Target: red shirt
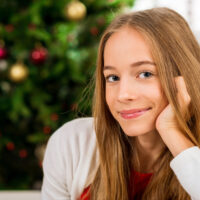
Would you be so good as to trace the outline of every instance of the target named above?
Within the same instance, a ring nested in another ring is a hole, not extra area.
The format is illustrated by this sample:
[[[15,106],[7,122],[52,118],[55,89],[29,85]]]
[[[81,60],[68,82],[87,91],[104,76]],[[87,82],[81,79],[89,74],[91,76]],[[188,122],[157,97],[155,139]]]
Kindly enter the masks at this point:
[[[134,171],[131,172],[130,181],[130,189],[129,187],[130,193],[130,200],[139,200],[141,199],[146,187],[147,187],[148,184],[152,175],[152,173],[141,173]],[[83,192],[80,198],[80,200],[89,200],[89,196],[88,192],[90,187],[88,186]]]

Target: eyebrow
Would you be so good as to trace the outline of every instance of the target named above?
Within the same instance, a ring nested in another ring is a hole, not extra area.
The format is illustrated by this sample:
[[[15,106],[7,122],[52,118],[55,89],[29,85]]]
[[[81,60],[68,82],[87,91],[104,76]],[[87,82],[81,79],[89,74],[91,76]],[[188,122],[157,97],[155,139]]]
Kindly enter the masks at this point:
[[[132,67],[138,67],[142,65],[151,65],[155,66],[156,64],[154,62],[146,60],[142,61],[139,61],[135,62],[130,65]],[[111,70],[116,68],[112,66],[104,66],[103,70]]]

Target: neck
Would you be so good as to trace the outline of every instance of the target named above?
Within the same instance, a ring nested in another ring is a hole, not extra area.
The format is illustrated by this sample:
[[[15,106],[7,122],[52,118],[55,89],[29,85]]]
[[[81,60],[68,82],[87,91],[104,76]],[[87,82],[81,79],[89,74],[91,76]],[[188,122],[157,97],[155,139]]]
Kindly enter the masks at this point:
[[[146,173],[150,172],[154,172],[157,168],[159,166],[155,165],[155,164],[160,154],[165,147],[165,145],[157,131],[153,131],[144,135],[138,136],[135,139],[138,154],[139,162],[141,163],[139,169],[142,172]]]

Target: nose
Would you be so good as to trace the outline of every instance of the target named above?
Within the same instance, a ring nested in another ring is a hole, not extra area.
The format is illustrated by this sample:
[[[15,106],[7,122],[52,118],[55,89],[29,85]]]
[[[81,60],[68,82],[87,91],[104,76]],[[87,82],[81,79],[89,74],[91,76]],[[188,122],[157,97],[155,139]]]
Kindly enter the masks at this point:
[[[139,94],[139,89],[137,85],[138,84],[134,82],[134,81],[127,78],[125,79],[121,79],[120,82],[118,90],[118,101],[123,102],[131,101],[137,99]]]

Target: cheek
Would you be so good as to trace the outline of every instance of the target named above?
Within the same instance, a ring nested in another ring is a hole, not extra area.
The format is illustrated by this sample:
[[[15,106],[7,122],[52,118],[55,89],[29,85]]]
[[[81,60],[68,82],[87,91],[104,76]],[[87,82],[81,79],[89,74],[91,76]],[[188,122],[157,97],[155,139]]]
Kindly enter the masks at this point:
[[[163,98],[161,100],[161,105],[160,106],[162,111],[169,103],[166,97],[164,95]]]
[[[156,98],[156,103],[159,111],[161,111],[168,105],[168,101],[164,93],[160,87],[157,91],[158,91],[157,94],[154,95],[158,98]]]
[[[107,89],[105,94],[106,96],[106,103],[108,104],[109,108],[110,106],[112,103],[111,104],[113,97],[112,99],[112,94],[110,92],[109,93]]]
[[[115,101],[115,97],[116,99],[115,93],[108,89],[107,89],[105,94],[106,96],[106,102],[111,112],[112,112],[112,110],[114,107]]]

